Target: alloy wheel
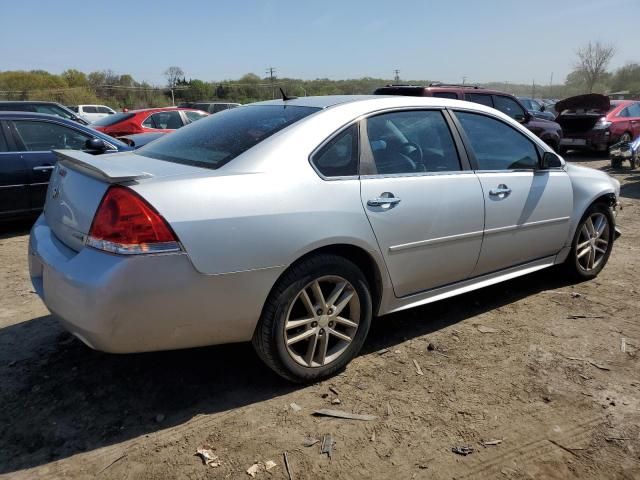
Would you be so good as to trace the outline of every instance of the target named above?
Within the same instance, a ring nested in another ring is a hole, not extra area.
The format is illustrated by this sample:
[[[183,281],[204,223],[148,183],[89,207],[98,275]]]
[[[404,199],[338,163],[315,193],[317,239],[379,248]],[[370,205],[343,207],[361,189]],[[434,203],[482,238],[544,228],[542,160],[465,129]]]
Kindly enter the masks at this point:
[[[610,238],[610,227],[609,222],[605,214],[598,212],[594,212],[582,224],[575,251],[578,265],[586,272],[592,271],[598,267],[606,255],[609,246]]]
[[[319,277],[306,285],[295,297],[287,313],[284,329],[285,345],[290,356],[297,363],[306,367],[321,367],[338,359],[347,349],[352,342],[358,329],[360,317],[360,301],[357,293],[352,284],[341,276],[332,276]]]

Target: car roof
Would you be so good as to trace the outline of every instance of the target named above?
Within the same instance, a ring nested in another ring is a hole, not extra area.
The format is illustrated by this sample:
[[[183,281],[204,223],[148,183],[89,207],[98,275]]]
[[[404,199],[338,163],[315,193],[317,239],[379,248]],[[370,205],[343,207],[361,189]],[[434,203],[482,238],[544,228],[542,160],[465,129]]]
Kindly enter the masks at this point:
[[[284,101],[280,99],[258,102],[251,104],[254,105],[289,105],[320,108],[326,108],[344,103],[350,103],[362,100],[374,99],[381,96],[375,95],[329,95],[327,96],[315,96],[297,97]]]
[[[54,120],[59,121],[64,123],[68,123],[75,126],[80,124],[73,121],[62,117],[57,115],[23,111],[0,111],[0,117],[4,119],[21,118],[19,119],[29,118],[33,119]]]
[[[142,113],[156,112],[167,111],[172,111],[176,110],[181,111],[181,110],[194,111],[192,110],[200,111],[197,109],[185,107],[175,107],[171,106],[169,107],[161,107],[130,110],[127,112],[118,112],[121,113],[131,113],[135,114]]]
[[[40,104],[57,105],[61,105],[57,102],[47,101],[33,101],[29,100],[25,101],[16,101],[0,100],[0,104]]]

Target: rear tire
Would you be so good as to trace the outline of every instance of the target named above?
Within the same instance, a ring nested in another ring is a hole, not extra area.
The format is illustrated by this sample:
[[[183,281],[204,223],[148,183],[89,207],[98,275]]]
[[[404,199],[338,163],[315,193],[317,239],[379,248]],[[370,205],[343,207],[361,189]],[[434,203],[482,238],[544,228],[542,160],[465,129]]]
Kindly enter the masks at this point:
[[[612,159],[611,162],[611,168],[616,169],[617,169],[621,168],[622,164],[621,160],[617,159]]]
[[[611,253],[615,236],[613,215],[607,205],[600,203],[595,203],[589,207],[578,224],[569,255],[565,261],[565,267],[570,275],[579,280],[588,280],[596,277],[605,266]]]
[[[266,302],[259,322],[253,335],[253,345],[259,357],[275,372],[286,379],[298,383],[315,382],[332,375],[341,370],[362,348],[371,323],[372,313],[372,301],[368,283],[360,269],[350,261],[340,256],[329,254],[318,254],[303,260],[289,269],[275,285]]]

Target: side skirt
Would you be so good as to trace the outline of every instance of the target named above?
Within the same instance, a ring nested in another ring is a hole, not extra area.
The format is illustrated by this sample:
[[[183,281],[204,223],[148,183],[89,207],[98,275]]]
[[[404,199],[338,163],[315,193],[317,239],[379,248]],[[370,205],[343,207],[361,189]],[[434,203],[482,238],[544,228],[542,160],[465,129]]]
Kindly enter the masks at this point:
[[[386,308],[380,308],[379,316],[404,310],[434,302],[482,288],[518,277],[553,266],[556,262],[556,255],[547,257],[514,267],[478,277],[413,295],[401,298],[397,298],[393,299],[386,304]]]

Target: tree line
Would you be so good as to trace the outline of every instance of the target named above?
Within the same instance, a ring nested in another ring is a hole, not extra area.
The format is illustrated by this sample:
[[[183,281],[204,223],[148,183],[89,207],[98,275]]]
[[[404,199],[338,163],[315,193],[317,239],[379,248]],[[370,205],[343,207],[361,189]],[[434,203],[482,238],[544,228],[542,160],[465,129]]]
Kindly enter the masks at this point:
[[[180,67],[171,66],[164,73],[167,79],[166,86],[158,87],[142,81],[138,81],[128,74],[117,74],[110,70],[105,70],[86,73],[73,69],[66,70],[58,75],[43,70],[21,71],[0,71],[0,99],[11,100],[51,100],[67,105],[100,103],[119,109],[126,108],[130,109],[208,100],[246,103],[280,97],[280,88],[291,96],[358,94],[370,94],[378,87],[397,82],[390,79],[366,77],[356,79],[334,80],[326,78],[306,80],[292,78],[262,77],[250,72],[238,79],[211,81],[189,78]],[[563,84],[522,84],[502,81],[484,83],[480,86],[519,95],[532,96],[539,98],[562,98],[583,93],[596,92],[600,93],[626,91],[636,98],[640,98],[640,63],[631,62],[613,71],[606,70],[615,53],[615,47],[597,42],[590,42],[576,51],[576,63]],[[404,84],[427,85],[438,80],[412,79],[399,82]]]

